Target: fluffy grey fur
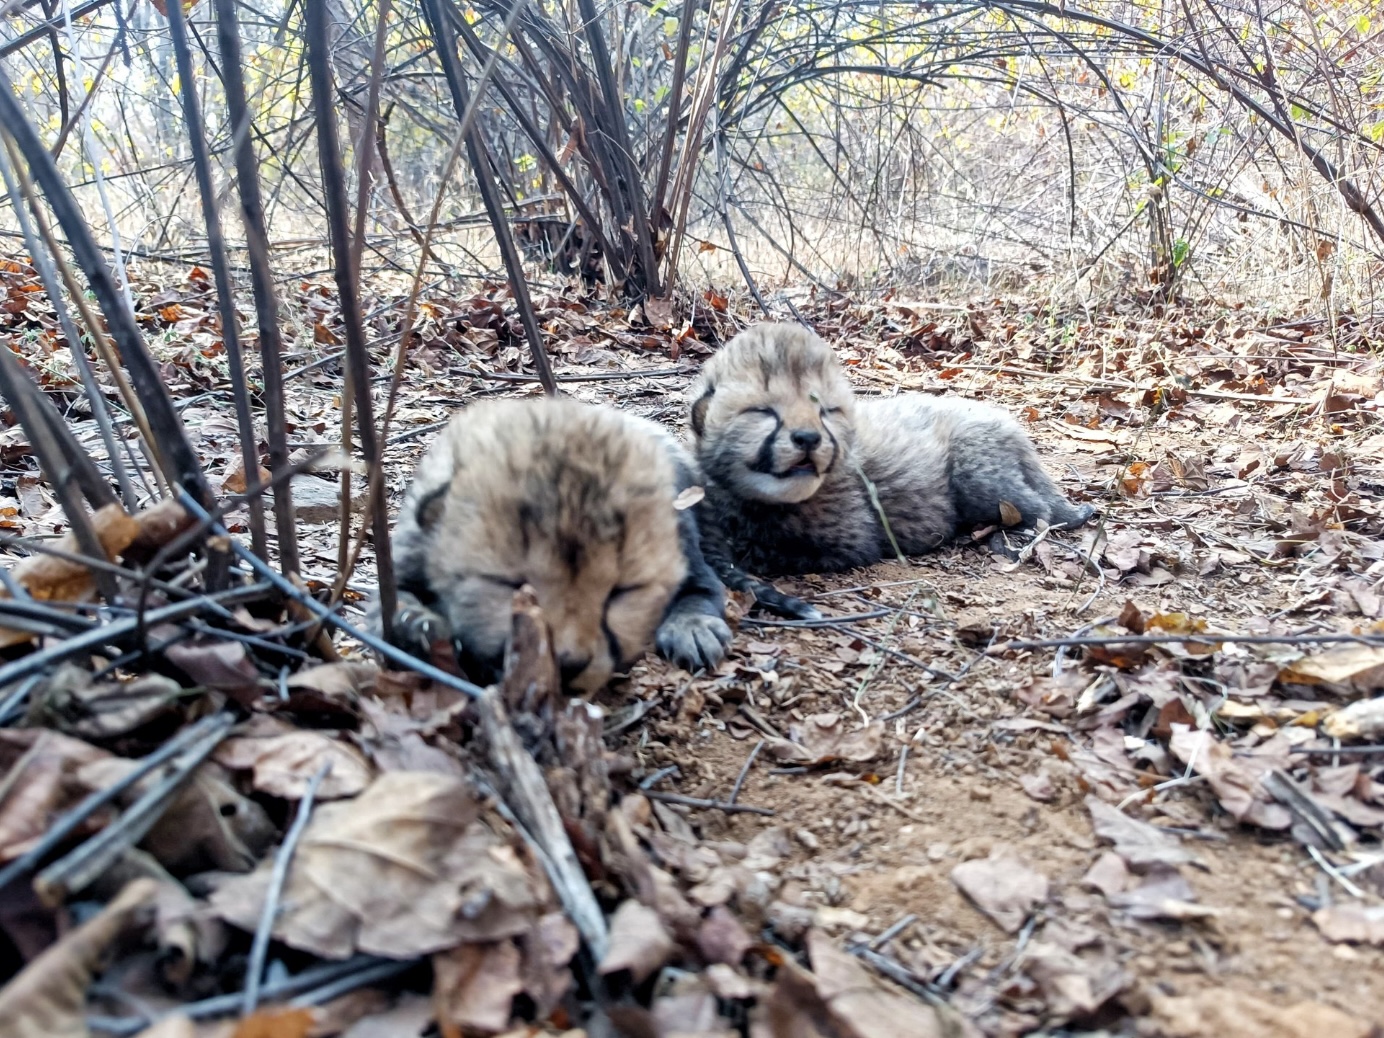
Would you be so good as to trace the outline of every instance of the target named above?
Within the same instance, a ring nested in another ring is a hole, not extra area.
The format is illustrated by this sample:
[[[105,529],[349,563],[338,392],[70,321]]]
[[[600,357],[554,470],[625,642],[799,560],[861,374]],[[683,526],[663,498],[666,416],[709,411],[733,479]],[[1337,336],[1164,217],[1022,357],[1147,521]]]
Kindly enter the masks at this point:
[[[691,422],[699,461],[708,476],[708,553],[730,586],[746,586],[740,567],[765,575],[844,570],[878,561],[893,554],[879,511],[883,512],[902,553],[913,555],[932,551],[968,528],[1001,523],[1001,502],[1014,506],[1021,517],[1020,527],[1083,524],[1093,513],[1092,508],[1070,504],[1043,470],[1032,442],[1013,418],[997,408],[967,400],[914,394],[881,399],[857,399],[829,345],[797,325],[765,324],[741,332],[707,362],[692,392]],[[881,509],[872,504],[863,474],[876,489]]]

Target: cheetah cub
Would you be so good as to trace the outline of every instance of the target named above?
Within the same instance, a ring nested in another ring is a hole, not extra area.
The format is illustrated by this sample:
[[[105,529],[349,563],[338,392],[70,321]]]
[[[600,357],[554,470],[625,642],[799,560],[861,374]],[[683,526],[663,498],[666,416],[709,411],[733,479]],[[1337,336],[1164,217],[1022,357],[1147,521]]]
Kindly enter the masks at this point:
[[[894,554],[879,511],[903,554],[923,554],[949,541],[962,529],[1000,523],[1003,502],[1018,510],[1021,528],[1033,528],[1040,520],[1051,525],[1081,525],[1094,510],[1069,504],[1042,468],[1033,444],[1014,419],[998,409],[973,401],[916,394],[877,399],[856,399],[833,350],[815,334],[794,324],[761,324],[738,334],[705,364],[691,394],[690,418],[698,459],[707,477],[707,550],[729,586],[752,589],[769,609],[781,605],[772,589],[749,580],[738,567],[764,575],[838,571],[872,563]],[[874,507],[863,475],[877,490],[880,508]]]
[[[532,585],[549,627],[565,687],[577,693],[595,692],[654,645],[662,656],[689,670],[713,666],[722,659],[732,636],[724,617],[724,587],[702,556],[695,508],[677,509],[678,494],[697,482],[694,462],[666,430],[651,422],[613,409],[566,400],[537,399],[479,402],[459,411],[421,459],[403,501],[394,540],[399,598],[394,637],[399,647],[426,658],[435,641],[451,639],[462,667],[477,681],[492,681],[499,673],[510,630],[511,599],[516,588]]]

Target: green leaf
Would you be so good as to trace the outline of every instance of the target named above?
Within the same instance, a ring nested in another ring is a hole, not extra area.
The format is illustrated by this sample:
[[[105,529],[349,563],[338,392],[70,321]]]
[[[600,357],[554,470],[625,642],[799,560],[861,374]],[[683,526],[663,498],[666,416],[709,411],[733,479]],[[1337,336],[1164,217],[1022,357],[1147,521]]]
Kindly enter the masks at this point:
[[[1179,238],[1172,243],[1172,260],[1175,267],[1180,267],[1186,259],[1190,248],[1189,244],[1185,239]]]

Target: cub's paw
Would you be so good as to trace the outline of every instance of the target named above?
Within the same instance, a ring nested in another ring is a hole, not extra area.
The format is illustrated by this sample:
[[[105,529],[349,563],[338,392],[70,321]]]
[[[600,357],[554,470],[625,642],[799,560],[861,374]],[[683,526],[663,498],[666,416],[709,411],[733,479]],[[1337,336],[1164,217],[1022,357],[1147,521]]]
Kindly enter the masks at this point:
[[[1060,524],[1063,528],[1071,529],[1082,526],[1096,515],[1096,509],[1089,505],[1075,506],[1069,504],[1069,512],[1064,522]]]
[[[724,657],[732,639],[732,633],[725,620],[718,616],[697,613],[669,616],[659,627],[655,641],[659,655],[677,666],[690,672],[715,667]]]
[[[1030,542],[1033,536],[1033,531],[1019,528],[1012,528],[1007,531],[1000,528],[988,537],[987,546],[990,551],[1013,562],[1019,561],[1022,549]]]
[[[817,620],[822,618],[820,611],[806,601],[783,593],[771,585],[757,582],[750,587],[757,604],[772,613],[783,618],[793,620]]]
[[[420,605],[411,603],[401,605],[395,613],[393,639],[398,647],[425,660],[431,659],[439,642],[450,646],[452,639],[449,623],[439,615]]]

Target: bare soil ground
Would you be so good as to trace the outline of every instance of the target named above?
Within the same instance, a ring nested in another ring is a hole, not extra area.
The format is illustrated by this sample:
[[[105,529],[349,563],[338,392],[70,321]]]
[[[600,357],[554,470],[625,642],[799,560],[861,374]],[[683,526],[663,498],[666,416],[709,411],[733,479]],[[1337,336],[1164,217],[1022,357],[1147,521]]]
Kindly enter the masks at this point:
[[[731,658],[713,674],[691,676],[650,658],[598,699],[618,722],[636,703],[641,715],[609,739],[626,786],[722,803],[706,809],[653,801],[655,827],[698,855],[657,844],[654,857],[700,907],[729,904],[752,933],[792,948],[810,925],[857,950],[902,921],[864,960],[954,1013],[954,1034],[1363,1035],[1383,1024],[1384,756],[1351,752],[1352,743],[1384,742],[1370,726],[1349,728],[1339,711],[1384,688],[1384,648],[1358,641],[1302,641],[1302,636],[1384,635],[1384,390],[1373,327],[1353,321],[1281,323],[1229,306],[1115,308],[1091,317],[1000,301],[957,307],[894,300],[799,305],[846,359],[859,392],[943,392],[981,397],[1019,413],[1064,489],[1101,510],[1090,528],[1044,535],[1017,564],[970,544],[847,574],[781,581],[818,604],[831,622],[805,628],[754,615],[743,600]],[[682,393],[699,358],[736,328],[721,299],[708,295],[669,328],[556,291],[540,303],[557,368],[575,397],[614,403],[679,427]],[[431,302],[421,347],[413,351],[387,463],[393,503],[433,424],[479,395],[532,392],[519,344],[502,299]],[[214,354],[203,356],[185,301],[166,344],[169,375],[211,471],[234,475],[235,429]],[[304,446],[339,441],[340,375],[329,363],[291,379],[293,437]],[[306,575],[326,585],[337,575],[337,532],[329,514],[301,506]],[[302,365],[334,352],[331,311],[304,285]],[[25,483],[12,485],[11,524],[31,534],[55,520]],[[368,557],[351,584],[362,594],[373,581]],[[723,810],[738,782],[735,805],[771,810],[772,816]],[[398,316],[383,307],[375,329],[384,339]],[[1078,636],[1100,644],[1029,646]],[[1135,823],[1124,830],[1101,803]]]

